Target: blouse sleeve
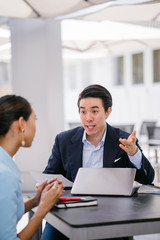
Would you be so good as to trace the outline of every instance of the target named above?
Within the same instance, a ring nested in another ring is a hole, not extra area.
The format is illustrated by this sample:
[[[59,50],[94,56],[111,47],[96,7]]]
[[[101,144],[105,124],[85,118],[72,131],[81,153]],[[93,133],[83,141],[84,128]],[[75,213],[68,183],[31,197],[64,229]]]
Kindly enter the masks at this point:
[[[17,233],[16,226],[19,220],[20,216],[21,215],[22,216],[24,210],[24,206],[22,206],[22,201],[19,201],[21,197],[20,190],[19,182],[15,175],[11,172],[7,171],[2,171],[4,172],[0,172],[0,223],[1,221],[0,228],[0,239],[6,240],[10,239],[11,240],[15,240],[20,239],[17,237]],[[21,210],[21,214],[20,213]]]

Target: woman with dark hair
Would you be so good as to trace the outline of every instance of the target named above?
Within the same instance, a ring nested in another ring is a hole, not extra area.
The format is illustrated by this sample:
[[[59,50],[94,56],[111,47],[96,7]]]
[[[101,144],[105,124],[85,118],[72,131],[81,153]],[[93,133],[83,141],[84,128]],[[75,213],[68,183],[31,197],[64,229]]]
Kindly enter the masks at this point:
[[[22,97],[14,95],[7,95],[0,98],[0,223],[0,239],[2,240],[31,239],[45,216],[64,192],[64,187],[61,180],[55,179],[49,181],[47,180],[41,184],[36,184],[36,192],[35,196],[24,203],[20,186],[21,179],[20,176],[20,172],[16,164],[12,158],[21,146],[24,147],[30,147],[34,138],[36,129],[35,123],[36,117],[35,113],[28,101]],[[25,228],[17,235],[16,226],[24,213],[29,211],[35,206],[38,206],[37,210]]]

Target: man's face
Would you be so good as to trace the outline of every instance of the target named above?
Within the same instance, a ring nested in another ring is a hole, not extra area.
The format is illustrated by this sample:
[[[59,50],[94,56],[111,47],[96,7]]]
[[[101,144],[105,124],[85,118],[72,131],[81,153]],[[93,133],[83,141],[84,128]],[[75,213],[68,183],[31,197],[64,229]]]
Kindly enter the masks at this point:
[[[106,128],[106,120],[108,117],[111,111],[111,110],[110,106],[106,112],[105,111],[102,101],[100,98],[95,98],[89,97],[91,98],[85,98],[80,100],[79,107],[81,122],[87,134],[90,138],[99,137],[103,136],[105,128]]]

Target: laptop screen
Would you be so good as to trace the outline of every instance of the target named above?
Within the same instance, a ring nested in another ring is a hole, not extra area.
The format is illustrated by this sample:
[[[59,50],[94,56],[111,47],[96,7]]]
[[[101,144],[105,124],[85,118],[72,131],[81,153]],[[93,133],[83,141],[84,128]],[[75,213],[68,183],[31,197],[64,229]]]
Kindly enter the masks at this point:
[[[136,169],[130,168],[79,168],[76,178],[71,191],[71,194],[93,195],[119,195],[128,196],[132,195],[133,185],[135,177],[136,171]]]

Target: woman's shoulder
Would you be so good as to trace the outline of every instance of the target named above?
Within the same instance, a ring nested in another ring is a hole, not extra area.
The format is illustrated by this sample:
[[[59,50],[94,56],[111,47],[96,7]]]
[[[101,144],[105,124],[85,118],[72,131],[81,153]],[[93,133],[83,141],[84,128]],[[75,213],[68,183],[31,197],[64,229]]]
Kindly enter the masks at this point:
[[[6,165],[0,162],[0,185],[2,189],[2,187],[5,188],[3,187],[7,188],[5,187],[11,188],[11,187],[13,188],[16,184],[17,186],[17,180],[15,175],[10,168]]]

